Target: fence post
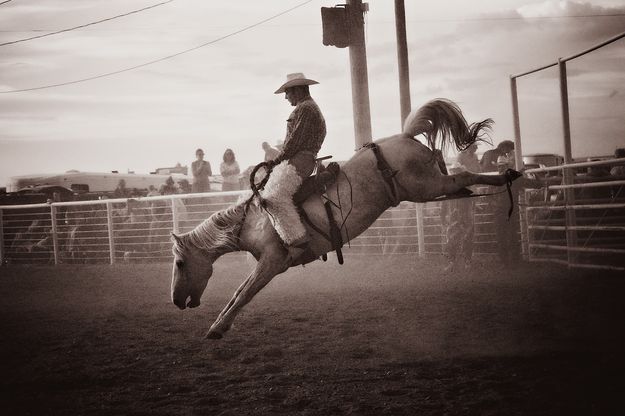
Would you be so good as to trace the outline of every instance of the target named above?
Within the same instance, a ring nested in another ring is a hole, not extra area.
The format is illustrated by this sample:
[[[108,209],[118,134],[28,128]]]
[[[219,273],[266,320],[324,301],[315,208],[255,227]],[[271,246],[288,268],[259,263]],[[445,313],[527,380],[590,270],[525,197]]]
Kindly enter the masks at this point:
[[[174,234],[177,234],[179,230],[178,223],[178,210],[176,204],[176,199],[172,197],[171,202],[172,222],[172,230]]]
[[[0,266],[4,265],[5,260],[4,239],[3,218],[3,211],[4,210],[0,209]]]
[[[522,257],[525,261],[529,261],[529,232],[527,214],[528,190],[526,189],[525,191],[520,193],[519,197],[520,199],[516,202],[519,208],[520,224],[521,253]]]
[[[526,202],[525,213],[526,224],[527,244],[527,262],[531,262],[533,258],[531,245],[533,244],[532,237],[533,231],[529,229],[532,226],[533,222],[532,222],[536,215],[528,210],[530,198],[529,199],[527,195],[529,191],[527,188],[524,192],[526,196],[525,198]]]
[[[511,93],[512,105],[513,119],[514,131],[515,153],[515,162],[517,170],[521,170],[523,166],[522,148],[521,139],[520,125],[519,110],[518,102],[517,83],[515,77],[511,77],[510,80]]]
[[[51,219],[51,229],[53,245],[54,264],[58,266],[59,260],[59,251],[58,238],[57,215],[57,211],[56,206],[52,204],[50,205]]]
[[[423,214],[424,208],[424,204],[420,203],[416,203],[416,212],[417,228],[418,250],[418,254],[420,258],[426,257],[425,256],[424,219]]]
[[[569,109],[567,75],[566,61],[558,59],[560,90],[563,128],[564,154],[564,163],[569,164],[573,162],[572,156]],[[577,264],[577,254],[570,249],[577,246],[577,231],[570,228],[576,225],[576,214],[574,210],[569,207],[575,203],[575,198],[574,189],[567,188],[564,192],[565,202],[567,208],[565,212],[566,226],[567,256],[567,261],[570,268],[572,264]],[[570,168],[563,168],[563,184],[570,185],[574,183],[574,171]]]
[[[107,225],[109,244],[110,260],[110,264],[115,264],[115,253],[114,230],[113,223],[112,206],[112,202],[106,202],[107,218]]]

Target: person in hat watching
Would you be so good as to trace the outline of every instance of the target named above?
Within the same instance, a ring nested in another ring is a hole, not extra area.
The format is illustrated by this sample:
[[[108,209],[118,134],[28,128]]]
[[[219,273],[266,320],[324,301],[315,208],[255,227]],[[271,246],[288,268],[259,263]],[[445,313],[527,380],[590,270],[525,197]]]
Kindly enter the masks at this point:
[[[513,150],[514,152],[514,142],[508,140],[504,140],[498,144],[496,148],[489,150],[484,153],[480,162],[482,172],[495,172],[498,170],[498,166],[497,162],[498,158],[503,156],[514,159]]]
[[[318,106],[310,95],[309,86],[319,83],[305,77],[303,73],[293,73],[287,75],[287,81],[276,90],[275,94],[285,93],[285,98],[295,108],[287,120],[287,131],[283,147],[277,157],[268,163],[274,167],[266,186],[263,197],[267,203],[267,207],[277,232],[286,244],[291,262],[295,260],[304,253],[308,245],[309,238],[292,199],[304,179],[311,175],[315,167],[315,160],[326,135],[326,127],[325,120]]]

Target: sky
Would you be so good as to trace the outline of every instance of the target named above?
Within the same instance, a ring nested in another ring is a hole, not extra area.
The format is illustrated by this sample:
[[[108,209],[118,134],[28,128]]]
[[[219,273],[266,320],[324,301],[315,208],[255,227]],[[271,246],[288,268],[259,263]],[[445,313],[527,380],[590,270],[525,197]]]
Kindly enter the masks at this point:
[[[72,169],[101,172],[113,171],[147,173],[159,167],[191,164],[196,148],[203,148],[215,172],[227,147],[233,149],[243,169],[262,160],[261,142],[277,143],[285,137],[286,121],[292,109],[283,96],[273,94],[290,72],[301,72],[320,83],[310,88],[326,119],[328,133],[319,155],[333,155],[336,160],[347,160],[355,150],[348,49],[323,46],[320,7],[332,7],[336,2],[313,1],[273,20],[180,56],[119,74],[65,86],[24,92],[10,91],[73,81],[136,66],[201,45],[242,29],[304,2],[300,0],[278,0],[223,2],[196,0],[176,0],[138,13],[72,31],[0,47],[0,187],[12,176],[39,173],[59,173]],[[495,124],[491,138],[494,144],[514,137],[509,77],[574,54],[625,31],[625,0],[562,1],[502,0],[441,0],[434,2],[405,0],[412,109],[440,96],[457,102],[470,122],[493,117]],[[611,155],[616,147],[625,147],[625,38],[567,64],[573,157]],[[370,0],[365,24],[372,128],[374,140],[401,132],[393,0]],[[165,0],[13,0],[0,6],[0,44],[81,25],[157,4]],[[523,154],[542,152],[563,154],[562,128],[557,67],[518,79]],[[479,153],[490,147],[481,144]]]

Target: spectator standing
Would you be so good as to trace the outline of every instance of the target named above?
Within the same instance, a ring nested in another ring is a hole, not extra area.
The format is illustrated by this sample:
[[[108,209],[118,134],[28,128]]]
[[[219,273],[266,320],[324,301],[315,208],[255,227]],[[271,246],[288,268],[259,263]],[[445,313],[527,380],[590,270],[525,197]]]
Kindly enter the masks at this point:
[[[262,142],[262,148],[264,152],[264,162],[271,162],[275,160],[279,157],[281,150],[276,147],[271,146],[268,142]],[[262,168],[257,171],[256,182],[260,182],[267,172],[265,168]],[[250,174],[248,173],[245,178],[249,180]]]
[[[240,168],[235,156],[234,152],[230,149],[226,149],[226,150],[223,156],[223,161],[220,166],[220,172],[223,180],[222,185],[222,191],[230,191],[239,190],[239,180]]]
[[[149,185],[148,192],[146,196],[150,197],[153,196],[159,196],[160,194],[154,185]]]
[[[597,178],[605,177],[610,176],[611,172],[611,170],[606,166],[589,166],[587,169],[587,176]],[[588,159],[589,162],[601,161],[601,159]]]
[[[175,194],[177,193],[177,189],[174,182],[173,177],[169,176],[164,184],[161,186],[159,191],[161,195],[170,195]]]
[[[489,150],[484,153],[480,162],[482,172],[494,172],[498,171],[498,167],[497,162],[498,158],[503,156],[510,159],[514,157],[512,153],[514,150],[514,143],[509,140],[505,140],[500,142],[496,148]]]
[[[274,160],[279,156],[280,152],[281,151],[276,148],[272,147],[268,142],[263,142],[262,144],[262,148],[265,153],[264,160],[265,162]]]
[[[130,197],[130,190],[126,187],[126,183],[124,179],[120,179],[116,188],[114,191],[113,196],[115,198],[126,198]]]
[[[519,196],[524,188],[539,188],[543,185],[540,180],[521,177],[512,182],[511,186],[511,190],[513,202],[513,212],[508,219],[508,212],[510,205],[510,201],[507,192],[502,192],[493,196],[493,201],[492,205],[493,209],[495,230],[497,242],[497,253],[500,260],[504,266],[509,267],[517,266],[521,260],[520,222],[519,209]],[[515,164],[513,159],[503,156],[498,159],[498,173],[504,174],[507,169],[515,169]]]
[[[196,149],[196,160],[192,164],[192,172],[193,178],[192,191],[196,193],[205,192],[210,191],[210,185],[209,178],[212,174],[211,167],[209,162],[204,160],[204,153],[202,149]]]
[[[457,161],[463,170],[468,171],[474,173],[478,173],[482,172],[480,162],[476,153],[478,147],[476,143],[472,143],[469,147],[462,151],[458,154]]]
[[[441,202],[441,221],[447,241],[445,247],[449,262],[443,271],[448,272],[463,272],[470,267],[474,244],[474,236],[475,232],[474,219],[475,204],[473,198],[459,198]],[[456,174],[468,170],[466,167],[457,163],[450,168],[450,174]]]
[[[618,166],[613,166],[610,171],[611,176],[625,177],[625,165],[616,165]],[[614,153],[614,157],[617,158],[625,158],[625,148],[617,148]]]
[[[178,185],[179,187],[180,193],[187,194],[191,193],[192,191],[192,187],[188,180],[186,179],[182,179],[178,181]]]

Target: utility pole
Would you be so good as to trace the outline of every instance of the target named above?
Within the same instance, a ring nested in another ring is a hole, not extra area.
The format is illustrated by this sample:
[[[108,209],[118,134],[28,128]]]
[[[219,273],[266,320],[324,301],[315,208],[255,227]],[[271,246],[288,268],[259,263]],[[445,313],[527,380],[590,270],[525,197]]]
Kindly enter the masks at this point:
[[[347,0],[347,10],[349,25],[349,35],[350,39],[349,48],[350,65],[351,73],[352,95],[353,112],[355,136],[356,149],[367,143],[372,141],[371,121],[368,82],[368,75],[364,28],[364,13],[365,9],[362,0]]]
[[[395,13],[396,29],[397,49],[399,76],[400,101],[401,119],[401,129],[404,123],[411,110],[409,68],[407,44],[404,0],[395,0]]]

